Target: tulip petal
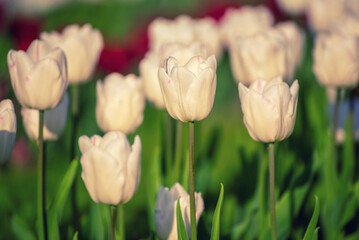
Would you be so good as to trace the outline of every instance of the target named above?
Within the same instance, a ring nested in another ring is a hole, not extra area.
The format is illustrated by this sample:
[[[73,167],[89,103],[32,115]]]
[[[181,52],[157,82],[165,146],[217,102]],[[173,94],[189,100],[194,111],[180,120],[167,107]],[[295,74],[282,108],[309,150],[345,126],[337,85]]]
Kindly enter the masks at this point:
[[[121,171],[120,167],[116,159],[109,154],[97,147],[93,147],[86,152],[86,153],[82,155],[81,162],[83,171],[81,176],[91,197],[95,202],[99,202],[107,204],[115,205],[119,204],[121,192],[125,183],[125,178]]]
[[[124,194],[123,198],[122,203],[125,203],[131,199],[134,194],[137,190],[140,181],[141,169],[141,142],[140,138],[137,134],[134,141],[134,143],[132,146],[132,150],[128,157],[127,162],[127,172],[126,185],[125,185],[123,190]]]

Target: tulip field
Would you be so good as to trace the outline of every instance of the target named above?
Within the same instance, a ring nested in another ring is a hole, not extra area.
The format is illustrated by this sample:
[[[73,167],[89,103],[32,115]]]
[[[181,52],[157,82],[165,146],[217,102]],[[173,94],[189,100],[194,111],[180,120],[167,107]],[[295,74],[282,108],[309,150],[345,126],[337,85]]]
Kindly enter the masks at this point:
[[[359,4],[354,0],[319,0],[314,3],[302,0],[210,1],[63,1],[52,8],[35,2],[30,7],[20,1],[0,2],[0,239],[44,240],[69,239],[136,239],[263,240],[302,239],[359,240]]]

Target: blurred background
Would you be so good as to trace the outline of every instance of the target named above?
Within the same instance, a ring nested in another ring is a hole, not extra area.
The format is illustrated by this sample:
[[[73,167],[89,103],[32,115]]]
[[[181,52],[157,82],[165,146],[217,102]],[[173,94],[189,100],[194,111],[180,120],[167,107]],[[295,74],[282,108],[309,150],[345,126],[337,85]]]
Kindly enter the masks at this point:
[[[100,57],[97,69],[91,81],[81,85],[80,114],[77,138],[82,135],[102,134],[95,121],[96,81],[113,72],[138,74],[138,64],[148,50],[147,28],[151,21],[160,16],[172,19],[183,13],[195,18],[209,16],[219,21],[228,8],[249,5],[265,5],[272,11],[276,22],[294,20],[306,34],[303,62],[295,75],[300,87],[296,125],[292,136],[276,146],[276,183],[278,239],[302,239],[314,209],[314,195],[318,196],[321,203],[321,215],[318,225],[320,239],[359,239],[359,190],[357,152],[353,154],[354,142],[349,136],[341,145],[342,157],[337,164],[339,176],[351,176],[337,183],[338,187],[334,187],[325,167],[331,152],[328,105],[325,89],[318,84],[312,70],[313,33],[309,30],[305,14],[290,16],[281,10],[275,0],[222,1],[216,0],[183,0],[179,1],[159,0],[73,0],[0,0],[0,99],[9,98],[13,100],[17,115],[17,137],[11,158],[8,162],[0,167],[0,239],[34,239],[36,214],[36,143],[29,141],[22,123],[20,108],[11,86],[6,58],[10,49],[26,50],[30,43],[44,31],[59,31],[69,24],[81,24],[89,23],[103,34],[105,45]],[[212,112],[206,119],[196,124],[195,135],[195,190],[203,195],[205,210],[200,219],[198,229],[199,239],[209,239],[213,214],[219,193],[220,183],[224,184],[225,191],[221,222],[221,239],[270,239],[269,229],[260,229],[260,219],[269,220],[267,169],[267,157],[266,146],[251,139],[243,123],[237,86],[231,71],[228,53],[224,52],[222,58],[218,60],[216,97]],[[155,239],[152,210],[154,206],[156,190],[165,182],[162,176],[164,155],[161,143],[163,132],[162,120],[168,112],[159,110],[147,101],[143,124],[129,137],[131,144],[136,133],[141,136],[143,149],[142,156],[142,173],[139,189],[130,202],[124,206],[127,239]],[[94,203],[89,196],[78,172],[76,179],[76,204],[78,208],[77,219],[73,220],[69,204],[65,208],[60,224],[62,239],[72,239],[74,232],[73,221],[79,222],[79,239],[104,239],[108,230],[109,212],[107,206]],[[71,129],[71,122],[69,118],[64,131],[58,141],[47,143],[47,198],[50,203],[69,164]],[[185,164],[188,144],[188,127],[185,123],[183,147]],[[261,203],[265,205],[266,214],[259,212]],[[348,123],[346,130],[350,136],[353,127]],[[184,173],[181,181],[185,187],[187,177]],[[81,153],[76,147],[77,157]]]

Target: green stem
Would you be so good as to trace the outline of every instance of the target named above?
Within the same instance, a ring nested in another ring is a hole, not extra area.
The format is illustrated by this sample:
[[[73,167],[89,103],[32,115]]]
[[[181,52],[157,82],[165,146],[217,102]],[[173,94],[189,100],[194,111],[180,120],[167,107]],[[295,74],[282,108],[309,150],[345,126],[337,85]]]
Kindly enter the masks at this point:
[[[44,118],[44,110],[39,110],[39,127],[38,150],[38,179],[37,194],[38,192],[37,200],[38,222],[39,232],[38,232],[40,240],[47,240],[47,224],[46,213],[45,190],[45,165],[44,148],[43,134]]]
[[[176,139],[175,158],[174,164],[174,169],[173,178],[171,183],[170,185],[171,187],[174,183],[179,181],[181,170],[180,172],[181,167],[182,153],[182,141],[183,133],[182,128],[183,130],[183,124],[181,121],[177,121]]]
[[[167,128],[165,130],[166,138],[166,177],[168,178],[172,170],[172,166],[173,148],[173,139],[172,118],[166,113],[165,127]]]
[[[119,229],[119,235],[118,239],[121,240],[125,240],[125,224],[124,209],[123,204],[120,204],[118,207],[118,213]]]
[[[190,200],[190,210],[191,230],[191,240],[195,240],[197,239],[196,228],[196,214],[195,201],[194,180],[194,122],[189,122],[189,180]]]
[[[110,238],[108,239],[113,240],[115,239],[116,218],[116,206],[110,206],[110,235],[109,233]]]
[[[270,193],[271,218],[272,236],[272,240],[276,240],[277,238],[276,221],[276,217],[275,198],[275,166],[274,147],[274,143],[270,143],[268,147],[269,156],[270,168],[269,167]]]
[[[71,141],[70,152],[70,156],[69,160],[70,162],[74,159],[76,158],[77,135],[78,122],[79,102],[79,91],[78,86],[77,84],[73,84],[72,86],[71,84],[71,105],[72,127],[71,136],[70,143]],[[71,188],[71,208],[73,216],[73,223],[75,230],[76,231],[79,227],[79,222],[78,224],[79,218],[78,213],[76,205],[76,179],[75,179]]]

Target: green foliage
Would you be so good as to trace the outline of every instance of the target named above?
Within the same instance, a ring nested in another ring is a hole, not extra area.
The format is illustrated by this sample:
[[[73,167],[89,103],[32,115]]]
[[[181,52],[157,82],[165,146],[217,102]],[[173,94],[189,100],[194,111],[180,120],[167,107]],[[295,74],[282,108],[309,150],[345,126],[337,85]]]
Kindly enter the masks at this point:
[[[220,217],[222,205],[224,192],[224,188],[222,182],[221,185],[220,194],[218,200],[213,217],[212,227],[211,236],[211,240],[219,240],[220,238]]]
[[[178,239],[181,240],[188,240],[188,236],[186,230],[183,219],[180,204],[180,199],[177,200],[176,211],[177,229]]]
[[[313,240],[318,239],[318,232],[319,228],[316,228],[319,216],[320,208],[319,204],[319,200],[317,196],[315,196],[315,206],[313,214],[305,234],[303,240]]]

